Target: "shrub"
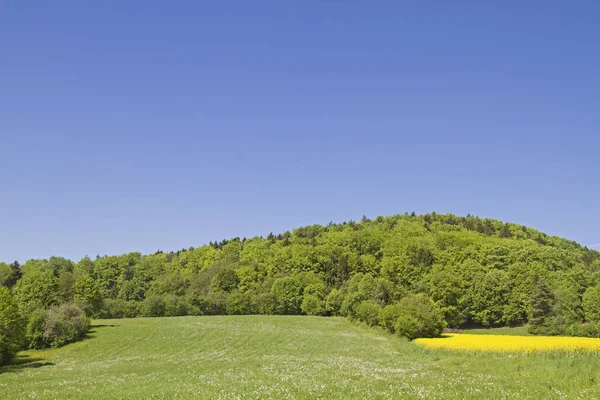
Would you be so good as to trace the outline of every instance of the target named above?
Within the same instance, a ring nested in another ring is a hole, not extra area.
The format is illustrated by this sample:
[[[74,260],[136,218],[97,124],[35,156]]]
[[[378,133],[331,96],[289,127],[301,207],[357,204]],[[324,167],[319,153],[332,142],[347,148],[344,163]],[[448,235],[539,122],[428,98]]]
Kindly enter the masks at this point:
[[[67,303],[53,307],[47,310],[44,316],[43,333],[44,343],[51,347],[59,347],[78,340],[82,338],[88,330],[89,326],[89,321],[82,308],[75,304],[71,303]]]
[[[420,295],[409,294],[400,301],[398,305],[399,309],[399,315],[394,326],[396,334],[405,337],[410,340],[423,337],[435,337],[440,335],[445,327],[445,323],[441,314],[435,307],[431,300]]]
[[[356,310],[356,315],[359,320],[366,323],[371,326],[377,325],[379,321],[378,317],[381,310],[381,308],[378,303],[372,300],[366,300],[361,302],[358,306]]]
[[[18,307],[7,288],[1,287],[0,290],[0,365],[9,362],[16,353],[22,347],[23,330],[24,326],[23,321],[19,313]]]
[[[400,309],[397,303],[395,304],[388,305],[381,309],[379,313],[379,324],[388,331],[395,334],[395,325],[400,315]]]

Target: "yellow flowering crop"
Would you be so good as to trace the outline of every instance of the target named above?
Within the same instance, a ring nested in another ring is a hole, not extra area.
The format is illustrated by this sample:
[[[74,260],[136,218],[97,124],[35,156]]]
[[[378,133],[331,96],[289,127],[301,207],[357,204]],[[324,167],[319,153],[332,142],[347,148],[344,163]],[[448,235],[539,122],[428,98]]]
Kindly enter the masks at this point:
[[[581,350],[594,351],[600,351],[600,339],[592,338],[570,337],[528,336],[488,335],[458,334],[448,334],[441,338],[415,339],[415,343],[431,348],[441,348],[461,350],[484,351],[526,352],[539,351],[549,351],[556,350],[577,351]]]

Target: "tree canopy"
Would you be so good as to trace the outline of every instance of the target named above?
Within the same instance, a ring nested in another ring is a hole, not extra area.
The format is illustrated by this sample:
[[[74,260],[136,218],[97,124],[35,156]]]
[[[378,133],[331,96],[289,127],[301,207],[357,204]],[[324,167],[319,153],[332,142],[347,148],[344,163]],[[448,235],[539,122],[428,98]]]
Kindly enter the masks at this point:
[[[536,326],[561,325],[561,332],[571,326],[599,323],[600,253],[563,238],[555,237],[521,225],[476,217],[432,213],[421,216],[407,213],[387,217],[300,227],[280,234],[270,233],[267,237],[235,238],[212,242],[200,247],[143,255],[139,252],[85,258],[76,263],[58,256],[45,260],[29,260],[24,265],[0,263],[0,285],[10,289],[22,315],[68,302],[75,302],[91,316],[110,317],[160,316],[166,315],[275,314],[339,315],[386,327],[391,331],[409,332],[404,336],[439,333],[444,324],[450,327],[515,325],[531,323]]]

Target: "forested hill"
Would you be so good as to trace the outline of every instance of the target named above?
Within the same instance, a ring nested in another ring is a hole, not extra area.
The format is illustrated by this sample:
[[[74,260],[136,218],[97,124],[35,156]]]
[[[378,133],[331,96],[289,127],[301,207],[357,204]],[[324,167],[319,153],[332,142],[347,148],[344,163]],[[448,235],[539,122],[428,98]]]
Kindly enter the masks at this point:
[[[385,323],[382,308],[397,302],[411,293],[430,298],[448,326],[524,324],[530,322],[567,327],[600,320],[600,253],[565,239],[549,236],[534,229],[495,220],[430,213],[422,216],[405,214],[338,224],[306,226],[276,235],[246,239],[236,238],[176,252],[142,255],[138,253],[83,259],[76,263],[55,256],[48,260],[31,260],[22,265],[0,263],[0,284],[9,287],[23,314],[64,302],[79,302],[91,315],[109,317],[262,313],[270,314],[346,315],[372,324]]]

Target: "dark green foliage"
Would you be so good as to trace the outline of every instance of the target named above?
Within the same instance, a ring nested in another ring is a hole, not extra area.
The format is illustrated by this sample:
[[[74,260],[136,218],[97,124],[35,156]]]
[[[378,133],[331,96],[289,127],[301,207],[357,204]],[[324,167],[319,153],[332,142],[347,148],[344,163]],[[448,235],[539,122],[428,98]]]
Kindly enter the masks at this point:
[[[256,296],[249,293],[242,293],[236,292],[231,295],[228,300],[226,306],[226,310],[227,314],[232,315],[246,315],[253,314],[257,313],[257,301]]]
[[[431,300],[421,295],[417,295],[409,294],[400,301],[398,305],[398,318],[394,326],[395,333],[410,340],[417,338],[430,337],[436,337],[440,335],[445,327],[445,323],[440,312],[434,306]]]
[[[23,343],[24,331],[24,324],[17,305],[6,287],[0,287],[0,365],[9,362],[16,353],[21,347]]]
[[[200,310],[202,315],[223,315],[227,314],[227,305],[229,297],[225,293],[221,292],[214,293],[209,293],[208,295],[201,297],[200,301],[203,306]]]
[[[230,292],[238,287],[240,280],[238,276],[234,270],[228,269],[223,269],[215,275],[211,283],[211,286],[214,291]]]
[[[260,293],[257,297],[256,301],[257,313],[265,315],[270,315],[275,314],[277,307],[277,299],[274,293],[268,292]]]
[[[131,318],[140,315],[140,311],[142,306],[142,303],[134,301],[128,301],[121,299],[103,299],[101,309],[99,312],[99,317],[104,318]]]
[[[188,310],[189,308],[185,297],[172,294],[168,294],[163,296],[164,308],[164,316],[183,316],[188,315]]]
[[[529,321],[529,332],[533,334],[552,335],[557,335],[562,333],[564,329],[558,306],[558,299],[553,291],[544,280],[540,279],[534,287],[531,299],[531,305]]]
[[[153,295],[146,298],[143,303],[141,310],[141,316],[148,317],[161,317],[166,315],[166,304],[165,299],[161,296],[157,295]]]

